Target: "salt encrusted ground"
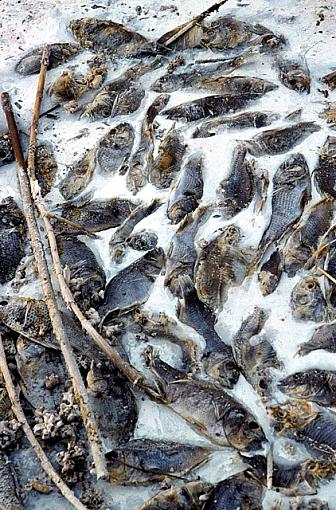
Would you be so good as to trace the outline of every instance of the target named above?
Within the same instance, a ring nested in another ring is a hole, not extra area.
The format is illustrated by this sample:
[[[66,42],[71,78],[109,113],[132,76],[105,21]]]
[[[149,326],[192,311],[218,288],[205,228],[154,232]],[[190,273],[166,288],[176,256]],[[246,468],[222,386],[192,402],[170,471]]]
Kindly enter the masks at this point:
[[[13,101],[22,106],[18,112],[20,128],[27,134],[36,85],[36,76],[20,77],[13,72],[14,64],[26,50],[43,43],[73,40],[67,30],[68,20],[86,16],[104,17],[119,21],[153,39],[212,5],[213,0],[166,0],[161,3],[153,0],[97,1],[73,0],[16,1],[0,0],[0,89],[9,91]],[[335,67],[335,47],[336,5],[334,0],[236,0],[230,0],[220,9],[220,14],[231,14],[245,20],[259,22],[284,35],[288,41],[288,53],[293,56],[305,54],[312,78],[312,89],[310,95],[300,95],[281,86],[275,91],[268,94],[250,108],[276,112],[283,116],[299,108],[303,109],[303,120],[317,120],[322,126],[322,130],[311,136],[298,148],[305,156],[312,172],[316,164],[319,150],[325,140],[328,129],[317,116],[324,107],[325,97],[317,90],[322,88],[317,78]],[[313,323],[292,320],[289,302],[291,290],[300,277],[289,279],[284,275],[277,290],[265,299],[261,296],[255,276],[247,281],[239,288],[231,291],[218,322],[218,331],[227,339],[238,329],[242,319],[257,305],[267,308],[271,314],[264,331],[273,344],[288,374],[304,368],[335,368],[336,356],[319,351],[304,358],[294,357],[298,344],[308,339],[315,327]],[[67,166],[101,137],[111,125],[117,124],[119,120],[92,123],[62,114],[57,121],[43,119],[39,139],[52,141],[60,169],[60,178]],[[228,172],[232,151],[237,139],[246,139],[254,135],[254,130],[245,130],[208,139],[190,140],[189,151],[202,147],[206,154],[204,202],[212,201],[217,184]],[[142,402],[136,432],[137,437],[161,438],[206,444],[205,440],[192,431],[185,423],[163,407],[146,400]],[[257,246],[270,214],[270,186],[267,206],[261,214],[255,215],[252,206],[233,219],[241,227],[246,245]],[[222,452],[199,471],[209,481],[217,481],[241,468],[230,452]],[[137,507],[154,489],[124,489],[111,487],[109,491],[112,509],[131,510]],[[175,227],[169,224],[163,205],[157,212],[137,226],[137,230],[148,226],[158,232],[160,245],[166,250]],[[97,175],[90,185],[90,189],[95,190],[95,197],[130,196],[122,177],[118,176],[106,180]],[[163,277],[159,277],[146,308],[174,315],[176,303],[163,287]],[[255,412],[269,435],[265,414],[252,389],[241,379],[233,393]],[[277,74],[268,57],[262,56],[251,65],[239,69],[238,74],[244,73],[272,80],[278,83]],[[26,509],[64,509],[69,508],[62,498],[54,495],[46,496],[30,493]],[[18,196],[14,164],[0,168],[0,199],[9,195]],[[88,242],[103,263],[108,279],[117,271],[109,262],[107,242],[113,231],[102,233],[101,239]],[[258,158],[258,170],[266,169],[271,177],[276,169],[284,160],[284,156]],[[336,481],[322,487],[318,496],[329,501],[330,509],[336,509]],[[212,218],[200,231],[198,237],[210,237],[217,228],[227,223],[219,218]],[[142,108],[128,119],[139,129],[141,114],[155,95],[149,92]],[[129,341],[131,362],[140,367],[140,349],[131,337]],[[174,362],[178,356],[178,351],[158,343],[163,359]],[[137,195],[147,201],[153,196],[168,196],[149,185]],[[172,93],[170,105],[201,95],[185,92]],[[269,509],[277,495],[269,491],[264,502],[264,508]],[[89,53],[84,53],[69,64],[83,65]],[[275,451],[285,454],[285,441],[276,441]],[[140,254],[134,252],[126,257],[121,268],[127,265]],[[73,140],[84,127],[89,127],[89,136]],[[59,68],[48,73],[48,83],[61,73]],[[27,469],[30,461],[18,458],[18,464]],[[195,341],[203,343],[190,329],[186,328]],[[6,126],[0,113],[0,130]],[[32,293],[32,287],[20,290],[27,294]],[[136,7],[141,4],[142,13],[137,16]],[[300,458],[300,451],[295,451],[292,459]],[[55,193],[51,200],[58,201],[61,197]],[[170,125],[160,117],[161,126]],[[312,203],[319,198],[314,190]],[[46,110],[50,105],[47,99],[43,105]],[[172,8],[160,10],[161,5]]]

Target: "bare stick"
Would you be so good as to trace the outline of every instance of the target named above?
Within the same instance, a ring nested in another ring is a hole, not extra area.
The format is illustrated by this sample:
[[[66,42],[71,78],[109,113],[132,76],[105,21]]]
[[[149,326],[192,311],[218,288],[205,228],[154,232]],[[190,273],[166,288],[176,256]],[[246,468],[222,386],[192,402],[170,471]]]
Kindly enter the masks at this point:
[[[170,45],[176,40],[189,30],[198,23],[200,23],[204,18],[208,16],[215,11],[219,9],[222,5],[228,1],[229,0],[220,0],[222,1],[216,3],[210,7],[202,13],[183,25],[182,26],[179,31],[174,34],[165,42],[164,41],[164,46],[168,47]]]
[[[49,313],[55,337],[60,346],[80,408],[95,466],[97,478],[107,478],[108,474],[100,437],[94,416],[89,406],[88,394],[71,349],[70,343],[59,313],[56,298],[53,289],[41,237],[34,213],[34,205],[32,200],[30,187],[18,133],[8,93],[2,93],[1,99],[8,126],[10,136],[17,165],[17,172],[24,215],[26,220],[43,294]],[[36,123],[32,129],[32,146],[35,145],[34,138],[36,139]],[[34,160],[34,153],[30,149],[30,165]]]
[[[331,275],[323,269],[322,268],[318,268],[319,273],[320,272],[328,279],[333,283],[336,284],[336,279]]]
[[[80,502],[75,495],[63,481],[54,469],[52,465],[49,461],[45,453],[35,437],[22,409],[21,404],[14,386],[8,366],[2,340],[2,336],[0,333],[0,367],[8,395],[11,401],[12,409],[26,436],[41,463],[42,467],[48,476],[54,483],[66,499],[78,510],[87,510],[87,507]]]
[[[52,212],[48,211],[48,216],[57,220],[58,221],[68,225],[72,227],[79,232],[76,233],[80,234],[85,235],[92,238],[96,238],[99,236],[94,232],[92,232],[88,230],[80,225],[57,214]]]

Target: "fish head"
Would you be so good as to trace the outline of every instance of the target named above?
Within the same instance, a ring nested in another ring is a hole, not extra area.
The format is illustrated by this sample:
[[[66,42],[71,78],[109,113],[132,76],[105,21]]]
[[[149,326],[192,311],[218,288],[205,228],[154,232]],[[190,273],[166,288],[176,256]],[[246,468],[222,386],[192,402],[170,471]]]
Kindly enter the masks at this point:
[[[265,434],[253,415],[242,409],[233,409],[228,413],[225,416],[223,420],[223,428],[229,444],[238,450],[258,450],[262,448],[263,444],[266,440]]]
[[[108,387],[108,383],[107,379],[104,375],[101,364],[93,361],[91,363],[90,369],[87,375],[87,380],[88,392],[95,396],[102,395],[107,391]]]
[[[274,428],[276,432],[284,432],[287,430],[294,430],[302,428],[317,416],[312,403],[308,401],[291,401],[284,404],[275,406],[269,406],[267,410],[272,422]]]
[[[220,383],[223,387],[228,388],[232,388],[237,383],[240,373],[239,369],[233,357],[228,354],[220,352],[212,352],[205,358],[204,367],[205,371],[211,378]]]
[[[335,477],[336,471],[336,465],[335,461],[331,460],[308,459],[303,465],[303,474],[304,478],[308,483],[312,487],[316,486],[319,481],[325,479],[331,479]]]

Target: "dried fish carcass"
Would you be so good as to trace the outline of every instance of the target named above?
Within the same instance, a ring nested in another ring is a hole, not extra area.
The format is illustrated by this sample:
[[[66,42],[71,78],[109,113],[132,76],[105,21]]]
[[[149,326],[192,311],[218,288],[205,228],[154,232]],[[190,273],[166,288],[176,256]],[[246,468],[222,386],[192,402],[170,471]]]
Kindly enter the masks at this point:
[[[238,474],[230,477],[225,480],[220,482],[210,494],[204,506],[204,510],[234,510],[238,509],[259,510],[262,508],[263,492],[263,486],[257,481],[247,476],[243,473]]]
[[[321,194],[325,194],[331,196],[332,198],[336,198],[336,136],[328,136],[323,146],[320,151],[319,158],[317,166],[314,170],[314,179],[316,186]]]
[[[60,182],[59,187],[60,192],[65,199],[69,200],[75,197],[83,191],[87,187],[91,180],[96,166],[96,148],[87,150],[81,160],[71,166],[65,178]]]
[[[181,169],[182,162],[186,147],[181,138],[180,134],[175,129],[171,129],[164,137],[160,144],[157,157],[154,160],[149,167],[149,181],[160,189],[168,188],[171,184]]]
[[[283,266],[282,257],[278,248],[270,255],[269,259],[265,261],[262,265],[258,274],[259,287],[261,292],[264,297],[268,295],[275,291],[280,281],[282,274],[283,270]]]
[[[1,284],[9,282],[13,278],[22,258],[23,258],[25,253],[24,248],[26,233],[26,228],[23,213],[17,205],[12,197],[7,197],[1,201],[0,206],[0,282]]]
[[[184,483],[181,485],[177,485],[171,488],[161,490],[142,505],[138,510],[199,510],[203,509],[204,501],[213,485],[200,480],[199,480]]]
[[[174,223],[178,223],[189,213],[194,211],[198,206],[203,194],[203,180],[202,173],[203,155],[200,153],[195,153],[190,155],[182,168],[181,173],[176,183],[172,188],[167,207],[167,217]]]
[[[272,121],[277,119],[276,114],[271,114],[255,111],[243,112],[232,116],[228,116],[203,122],[195,130],[192,135],[193,138],[202,138],[211,137],[221,133],[225,130],[236,129],[255,128],[259,128],[267,126],[272,123]]]
[[[322,349],[326,351],[332,353],[336,353],[336,323],[332,323],[324,325],[317,328],[314,333],[310,340],[301,344],[298,350],[298,354],[301,356],[306,355],[316,350]]]
[[[37,146],[35,154],[35,170],[37,178],[40,188],[42,197],[51,191],[52,188],[56,179],[56,174],[58,167],[52,148],[50,144],[45,143]]]
[[[290,89],[300,93],[305,92],[310,93],[310,75],[308,67],[306,62],[303,58],[296,61],[288,60],[278,60],[279,73],[279,77],[284,86]]]
[[[97,160],[104,174],[113,174],[117,173],[124,174],[127,169],[129,158],[133,147],[135,135],[133,127],[125,121],[110,129],[99,142],[99,145],[97,151]]]
[[[321,78],[322,82],[326,84],[331,90],[334,90],[336,87],[336,71],[333,71],[325,75]]]
[[[325,406],[334,406],[336,402],[336,372],[324,370],[312,369],[307,371],[297,372],[288,376],[280,381],[278,385],[280,390],[294,398],[299,399],[309,400]]]
[[[70,43],[54,43],[49,45],[50,51],[48,69],[52,69],[73,58],[83,50],[78,44]],[[15,69],[19,74],[28,75],[39,73],[41,58],[44,46],[42,46],[30,51],[23,56],[16,65]]]
[[[12,145],[9,137],[8,133],[0,133],[0,166],[1,166],[5,165],[14,161],[14,157]]]
[[[261,239],[259,247],[262,251],[273,242],[278,241],[288,231],[290,227],[300,219],[303,210],[311,195],[311,181],[308,166],[304,157],[300,154],[292,154],[287,159],[278,169],[273,178],[272,213],[270,222]]]
[[[298,282],[293,288],[291,296],[291,307],[293,316],[295,319],[308,321],[321,322],[327,318],[327,304],[317,279],[311,276],[307,276]]]

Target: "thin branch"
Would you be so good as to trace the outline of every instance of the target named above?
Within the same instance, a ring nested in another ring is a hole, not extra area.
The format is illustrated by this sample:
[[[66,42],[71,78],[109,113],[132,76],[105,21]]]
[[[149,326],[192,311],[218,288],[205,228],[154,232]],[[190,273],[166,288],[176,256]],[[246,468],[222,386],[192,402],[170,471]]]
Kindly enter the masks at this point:
[[[35,437],[31,428],[25,416],[13,382],[11,376],[7,362],[2,340],[2,336],[0,333],[0,367],[3,377],[8,395],[12,405],[12,409],[28,440],[35,452],[40,462],[43,469],[60,491],[65,498],[78,510],[87,510],[87,507],[83,505],[80,501],[59,476],[48,459],[45,453]]]
[[[26,169],[19,137],[8,93],[2,93],[1,99],[8,126],[10,136],[17,165],[17,172],[24,215],[26,220],[43,293],[56,339],[60,346],[80,408],[95,466],[97,478],[107,478],[108,474],[100,436],[93,413],[90,408],[88,394],[72,351],[70,343],[59,312],[55,295],[53,289],[41,237],[35,216],[29,181]],[[34,164],[34,156],[33,149],[35,145],[37,125],[35,121],[32,126],[29,159],[30,165]],[[34,113],[34,120],[37,114]],[[39,83],[44,82],[39,79]],[[29,170],[32,171],[32,165]]]
[[[77,231],[78,234],[85,235],[91,238],[98,238],[99,236],[94,232],[92,232],[88,230],[84,227],[55,213],[48,211],[48,217],[53,218],[59,222],[68,225]]]
[[[320,272],[328,279],[333,283],[336,284],[336,279],[326,271],[325,270],[321,268],[317,268],[319,272]]]

